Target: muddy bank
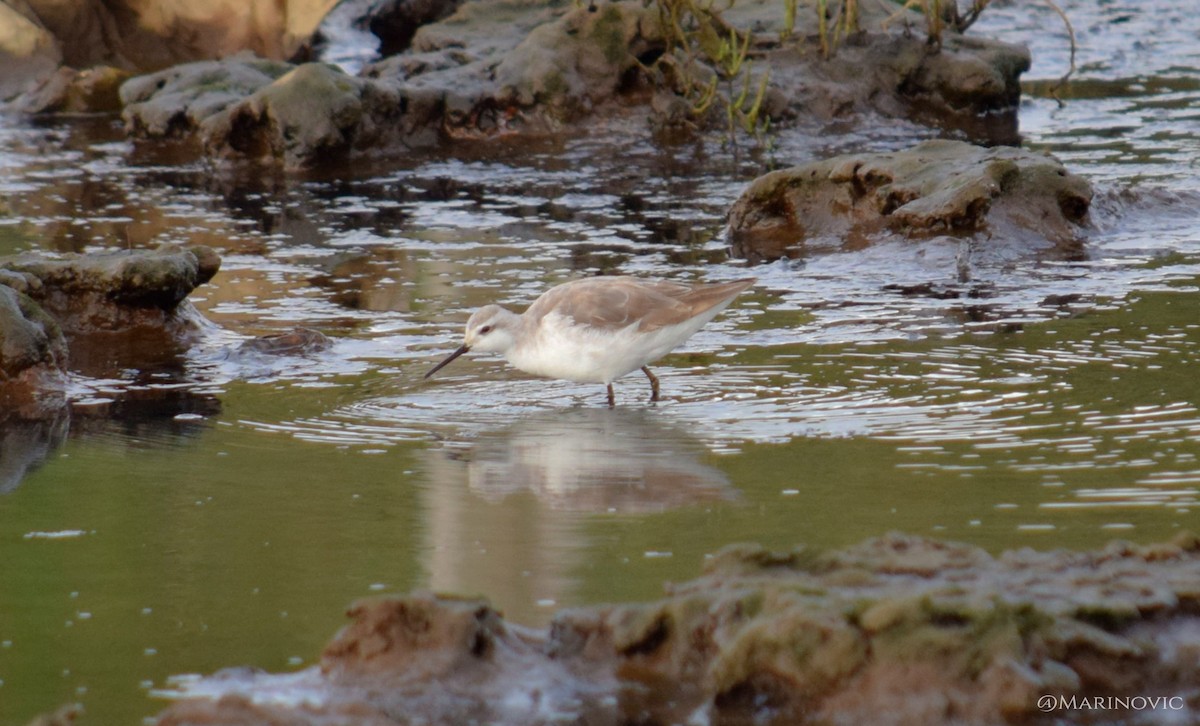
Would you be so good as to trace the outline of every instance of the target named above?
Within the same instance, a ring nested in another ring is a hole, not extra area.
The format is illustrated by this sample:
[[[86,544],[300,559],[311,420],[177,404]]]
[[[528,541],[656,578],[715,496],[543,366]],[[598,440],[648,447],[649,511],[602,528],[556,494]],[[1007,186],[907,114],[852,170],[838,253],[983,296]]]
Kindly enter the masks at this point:
[[[1117,542],[1093,552],[1012,551],[995,558],[975,547],[890,534],[839,552],[774,554],[754,546],[730,546],[708,561],[700,579],[668,587],[667,598],[655,603],[584,608],[560,612],[546,633],[507,624],[485,601],[422,594],[361,602],[349,610],[353,621],[326,648],[317,667],[284,676],[238,669],[180,682],[179,700],[158,717],[158,724],[337,723],[347,721],[383,724],[488,722],[502,724],[599,723],[934,723],[1125,722],[1139,713],[1040,710],[1038,696],[1174,696],[1172,714],[1189,721],[1200,707],[1194,663],[1200,595],[1200,539],[1184,534],[1169,544],[1138,546]]]
[[[124,251],[90,255],[68,254],[54,257],[30,253],[0,258],[0,396],[31,411],[42,394],[56,390],[61,395],[62,375],[74,359],[87,356],[94,348],[113,348],[121,352],[142,351],[154,357],[200,327],[199,315],[185,299],[192,290],[211,279],[220,267],[220,259],[212,249],[198,246],[187,249],[174,245],[165,245],[153,251]]]
[[[670,18],[660,6],[625,0],[587,7],[571,4],[478,1],[459,4],[402,5],[412,22],[425,22],[408,35],[380,29],[386,47],[404,50],[364,67],[357,77],[320,62],[289,66],[253,54],[180,66],[124,82],[119,95],[129,133],[136,138],[193,137],[211,158],[273,159],[298,168],[364,154],[391,154],[459,139],[547,133],[597,118],[620,106],[644,107],[652,129],[682,133],[725,126],[729,108],[747,129],[800,117],[830,120],[873,112],[959,128],[987,142],[1015,142],[1019,76],[1030,64],[1024,48],[946,31],[936,45],[911,27],[921,21],[906,12],[896,15],[870,4],[863,7],[858,30],[831,49],[829,31],[821,32],[815,7],[802,4],[790,31],[780,2],[751,0],[725,12],[698,10],[686,18]],[[30,111],[78,108],[95,82],[78,83],[65,76],[16,102]],[[737,38],[746,58],[734,67],[720,45]],[[368,24],[384,16],[370,15],[357,22]]]
[[[975,236],[982,243],[1017,240],[1034,250],[1056,247],[1067,251],[1080,246],[1093,194],[1089,182],[1069,172],[1051,155],[1009,147],[986,148],[956,141],[926,141],[909,150],[887,153],[848,154],[769,173],[753,181],[730,209],[727,237],[734,255],[758,262],[802,254],[806,243],[823,238],[846,239],[856,243],[889,233],[911,238],[946,233]]]

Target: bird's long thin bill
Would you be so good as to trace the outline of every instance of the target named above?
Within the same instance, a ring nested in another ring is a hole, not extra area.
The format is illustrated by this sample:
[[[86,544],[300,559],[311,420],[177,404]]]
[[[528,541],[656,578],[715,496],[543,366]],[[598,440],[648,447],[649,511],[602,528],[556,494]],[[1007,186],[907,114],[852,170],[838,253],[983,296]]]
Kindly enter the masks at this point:
[[[427,379],[435,373],[465,353],[469,351],[469,346],[464,344],[439,363],[423,377]]]

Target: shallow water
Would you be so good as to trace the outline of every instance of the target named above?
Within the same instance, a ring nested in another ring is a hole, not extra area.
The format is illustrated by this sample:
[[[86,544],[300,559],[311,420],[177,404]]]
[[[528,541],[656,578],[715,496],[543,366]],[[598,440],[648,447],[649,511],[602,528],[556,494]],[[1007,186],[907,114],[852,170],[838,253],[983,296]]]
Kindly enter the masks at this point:
[[[127,352],[77,347],[71,416],[0,432],[0,723],[18,722],[68,701],[83,702],[91,723],[130,722],[163,706],[147,694],[170,675],[245,665],[285,671],[311,664],[355,597],[425,588],[487,595],[518,623],[541,624],[560,606],[656,597],[664,582],[697,575],[705,554],[736,540],[824,549],[894,530],[969,541],[990,549],[1094,546],[1114,537],[1150,542],[1199,525],[1200,457],[1200,297],[1199,54],[1200,18],[1159,3],[1065,3],[1080,39],[1079,74],[1060,109],[1047,90],[1068,62],[1052,16],[1013,2],[990,8],[974,32],[1031,41],[1036,58],[1020,120],[1029,147],[1050,149],[1098,190],[1088,242],[1079,258],[1044,257],[1002,240],[978,240],[969,252],[970,280],[958,278],[959,240],[879,241],[870,246],[814,245],[797,259],[752,268],[760,284],[657,369],[666,400],[649,407],[646,382],[634,375],[617,383],[618,409],[605,409],[602,387],[530,379],[485,356],[464,358],[428,382],[422,375],[453,346],[471,309],[491,301],[521,307],[551,284],[594,272],[715,280],[746,276],[745,263],[728,259],[720,234],[724,210],[768,160],[751,155],[736,160],[716,144],[656,147],[646,144],[642,118],[618,119],[585,137],[475,146],[295,176],[245,169],[210,169],[180,149],[141,148],[126,141],[113,119],[71,119],[0,126],[0,254],[31,249],[74,251],[180,242],[214,245],[224,256],[222,273],[192,297],[213,326],[191,351],[158,351],[149,365]],[[805,128],[780,132],[774,160],[789,165],[843,151],[902,148],[932,133],[907,123],[890,123],[876,132]],[[275,356],[237,349],[245,339],[297,327],[317,328],[335,341],[331,349],[306,356]]]

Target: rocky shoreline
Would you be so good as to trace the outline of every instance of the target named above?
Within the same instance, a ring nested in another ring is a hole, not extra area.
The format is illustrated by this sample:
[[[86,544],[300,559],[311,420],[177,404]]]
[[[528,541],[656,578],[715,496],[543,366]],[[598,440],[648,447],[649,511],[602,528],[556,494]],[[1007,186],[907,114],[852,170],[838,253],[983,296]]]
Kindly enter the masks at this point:
[[[730,546],[710,559],[698,580],[668,586],[665,599],[647,604],[597,606],[560,611],[545,632],[511,625],[485,601],[424,594],[359,602],[348,613],[352,621],[325,648],[318,666],[288,675],[236,669],[178,683],[177,701],[156,718],[159,725],[477,723],[531,726],[556,723],[895,724],[1106,723],[1191,722],[1200,707],[1200,681],[1194,663],[1198,638],[1200,539],[1183,534],[1170,543],[1142,546],[1118,542],[1092,552],[1009,551],[994,557],[972,546],[892,534],[839,551],[774,553],[757,546]],[[1141,695],[1170,704],[1154,712],[1044,707],[1046,694],[1071,702]]]
[[[268,160],[296,169],[364,155],[398,155],[411,148],[469,139],[548,133],[568,127],[583,127],[622,104],[643,106],[654,127],[722,127],[726,106],[750,113],[749,99],[735,101],[738,87],[761,86],[752,116],[779,125],[798,117],[832,120],[869,112],[956,128],[987,143],[1015,143],[1019,77],[1031,63],[1026,49],[947,30],[935,43],[912,30],[921,17],[864,3],[857,32],[847,35],[832,54],[812,3],[802,3],[790,28],[778,0],[745,0],[724,11],[696,10],[689,20],[698,30],[685,32],[663,6],[627,0],[582,6],[568,2],[476,1],[407,8],[418,26],[386,24],[377,8],[358,22],[383,29],[382,48],[398,51],[365,66],[357,76],[321,62],[289,63],[296,55],[262,50],[280,44],[243,42],[235,56],[223,45],[190,62],[168,66],[156,52],[116,54],[120,63],[70,66],[34,74],[27,85],[9,84],[9,107],[29,113],[121,110],[132,138],[194,137],[209,158]],[[717,46],[737,41],[745,62],[732,63]],[[42,27],[43,45],[53,48],[68,42],[51,27]],[[38,25],[40,16],[31,10],[22,22]],[[984,115],[993,118],[983,131],[977,121]],[[88,59],[114,56],[96,51]]]

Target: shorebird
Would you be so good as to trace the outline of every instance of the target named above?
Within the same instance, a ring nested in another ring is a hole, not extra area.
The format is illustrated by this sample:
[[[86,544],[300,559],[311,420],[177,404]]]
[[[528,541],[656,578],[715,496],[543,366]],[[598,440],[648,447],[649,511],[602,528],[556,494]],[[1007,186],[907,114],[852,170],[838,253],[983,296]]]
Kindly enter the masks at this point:
[[[615,405],[612,381],[640,368],[651,384],[651,401],[659,400],[659,381],[647,366],[679,346],[732,302],[733,298],[756,282],[753,277],[725,283],[692,285],[627,277],[598,277],[584,278],[558,285],[543,294],[520,315],[494,304],[481,307],[468,319],[463,344],[426,374],[426,379],[468,351],[500,352],[517,369],[540,376],[606,385],[608,406]]]

